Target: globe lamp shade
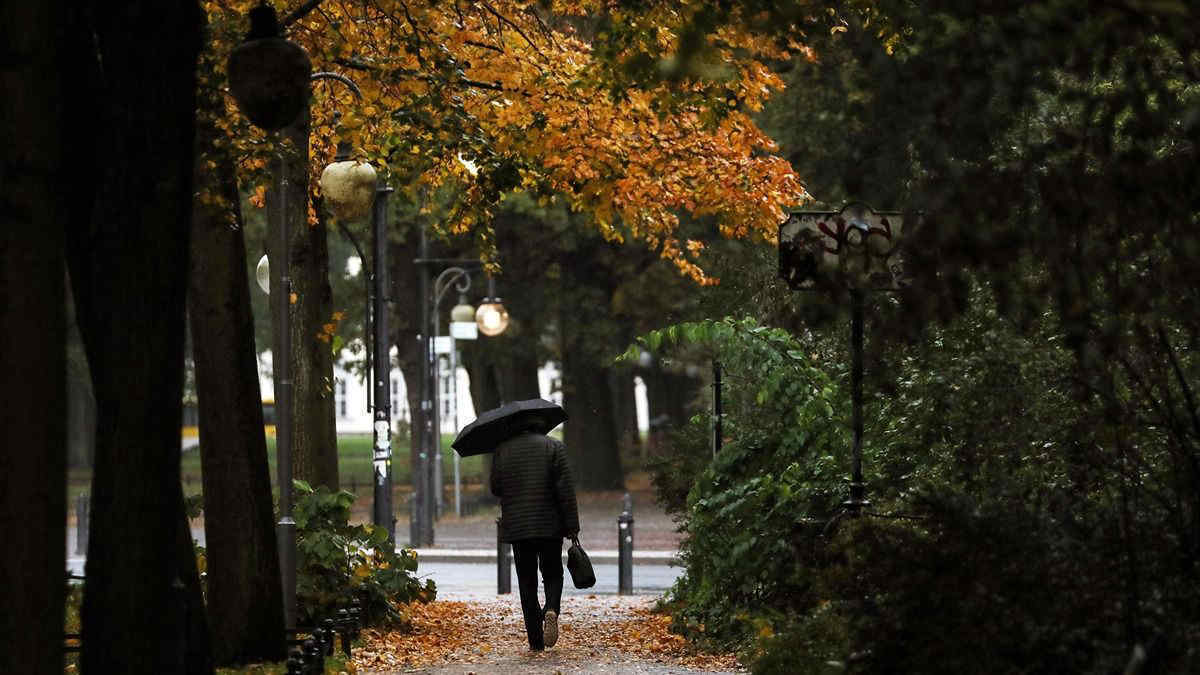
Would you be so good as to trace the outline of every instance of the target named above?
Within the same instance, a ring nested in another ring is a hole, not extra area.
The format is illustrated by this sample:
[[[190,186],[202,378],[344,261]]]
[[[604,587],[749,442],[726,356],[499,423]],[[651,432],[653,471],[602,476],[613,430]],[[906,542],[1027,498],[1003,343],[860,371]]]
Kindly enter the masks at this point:
[[[269,294],[270,276],[268,256],[264,254],[260,259],[256,267],[256,281],[263,292]]]
[[[498,335],[504,332],[509,322],[509,315],[499,298],[487,298],[480,305],[476,312],[475,318],[479,331],[489,337]]]
[[[375,196],[377,177],[375,170],[369,163],[355,160],[334,161],[323,170],[320,180],[320,187],[323,198],[335,216],[344,221],[364,218],[369,212]]]
[[[463,340],[472,340],[477,339],[478,327],[476,320],[476,309],[462,300],[452,309],[450,315],[450,335],[456,339]]]
[[[243,42],[231,52],[228,62],[229,89],[242,113],[256,126],[269,131],[282,129],[296,120],[308,104],[312,66],[308,55],[302,47],[282,37],[275,10],[271,6],[263,4],[250,9],[250,30]]]

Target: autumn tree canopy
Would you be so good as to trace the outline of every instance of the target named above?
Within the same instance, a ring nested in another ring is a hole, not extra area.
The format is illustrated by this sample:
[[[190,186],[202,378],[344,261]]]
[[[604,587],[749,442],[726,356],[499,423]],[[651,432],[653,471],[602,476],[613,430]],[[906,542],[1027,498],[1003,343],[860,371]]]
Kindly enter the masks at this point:
[[[805,191],[787,161],[773,155],[776,146],[749,117],[783,83],[765,64],[791,57],[777,34],[768,41],[747,28],[752,22],[729,21],[706,36],[707,77],[677,78],[641,88],[625,87],[612,74],[626,51],[632,60],[652,46],[667,55],[679,48],[680,32],[692,17],[689,8],[655,2],[636,15],[622,12],[618,3],[583,1],[534,3],[505,0],[466,3],[326,0],[281,13],[289,37],[309,50],[315,70],[343,74],[356,81],[362,98],[340,83],[322,80],[313,87],[311,163],[321,167],[333,157],[338,140],[350,140],[359,156],[385,169],[390,183],[419,203],[420,191],[450,185],[462,187],[455,209],[441,228],[448,232],[474,235],[485,255],[492,250],[491,216],[506,193],[521,189],[544,200],[565,199],[572,209],[591,212],[590,223],[610,241],[644,243],[698,282],[710,282],[701,265],[702,243],[680,234],[680,215],[711,218],[723,236],[773,238],[783,208],[803,202]],[[239,147],[250,179],[264,184],[270,141],[236,113],[231,98],[224,124]],[[242,40],[249,0],[204,3],[212,23],[218,58]],[[210,86],[224,87],[220,66],[209,77]]]

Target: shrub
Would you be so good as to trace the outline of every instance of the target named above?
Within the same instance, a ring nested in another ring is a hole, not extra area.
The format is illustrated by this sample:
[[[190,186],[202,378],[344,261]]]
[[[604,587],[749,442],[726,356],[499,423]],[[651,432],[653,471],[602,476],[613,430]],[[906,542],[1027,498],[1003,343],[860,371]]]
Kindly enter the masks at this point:
[[[686,570],[669,595],[676,628],[693,639],[743,649],[755,673],[897,672],[1100,673],[1125,671],[1135,653],[1144,659],[1135,672],[1195,672],[1200,663],[1200,589],[1188,523],[1194,522],[1186,434],[1165,424],[1142,423],[1133,386],[1120,390],[1128,401],[1081,397],[1080,376],[1072,355],[1052,329],[1037,325],[1016,331],[983,300],[955,324],[930,329],[926,344],[893,349],[889,377],[887,399],[868,402],[863,464],[872,505],[860,519],[845,518],[840,509],[849,465],[843,417],[850,407],[807,352],[820,350],[801,340],[745,322],[718,322],[657,332],[657,347],[702,346],[729,366],[725,449],[714,459],[709,453],[706,415],[676,435],[655,483],[687,534],[680,549]],[[1180,384],[1173,401],[1187,399]]]
[[[347,491],[331,492],[323,486],[315,490],[305,482],[297,480],[294,484],[297,496],[294,515],[296,521],[298,562],[297,589],[300,622],[305,623],[331,616],[338,608],[350,605],[361,597],[367,601],[366,613],[372,623],[391,623],[404,620],[396,605],[417,601],[428,602],[436,597],[436,587],[431,579],[422,584],[414,574],[418,566],[415,552],[406,549],[396,552],[385,528],[368,524],[350,525],[349,518],[355,496]]]
[[[671,451],[656,461],[653,477],[661,502],[680,519],[685,536],[679,551],[686,570],[670,594],[676,628],[692,637],[726,648],[746,645],[772,622],[815,605],[810,580],[796,560],[813,554],[810,542],[841,499],[846,430],[832,418],[841,394],[820,366],[820,356],[784,331],[760,326],[750,319],[729,319],[678,325],[641,337],[640,346],[654,350],[700,350],[703,357],[720,359],[730,384],[725,394],[725,440],[717,457],[711,457],[708,414],[698,415],[672,437]]]

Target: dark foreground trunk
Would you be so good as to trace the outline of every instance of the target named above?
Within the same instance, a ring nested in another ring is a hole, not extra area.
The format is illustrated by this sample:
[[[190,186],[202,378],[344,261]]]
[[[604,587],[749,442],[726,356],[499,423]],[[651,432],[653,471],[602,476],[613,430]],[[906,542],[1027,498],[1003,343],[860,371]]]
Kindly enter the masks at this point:
[[[214,661],[220,666],[284,658],[284,623],[279,562],[274,531],[271,487],[258,375],[238,188],[232,159],[213,145],[219,133],[208,114],[218,114],[220,99],[206,95],[197,136],[197,163],[212,159],[218,169],[196,172],[196,191],[217,199],[199,199],[194,202],[188,301],[198,401],[206,536],[208,611]]]
[[[61,189],[67,163],[60,134],[62,128],[60,76],[61,9],[50,3],[13,3],[0,8],[0,39],[7,56],[0,69],[4,97],[0,97],[0,215],[0,369],[6,390],[0,413],[0,471],[5,482],[0,494],[0,535],[5,543],[5,553],[0,558],[0,576],[6,588],[0,594],[0,672],[52,675],[63,673],[62,634],[64,608],[66,435],[63,404],[66,398],[64,262],[64,213]]]
[[[81,8],[81,20],[61,46],[74,57],[68,67],[79,99],[67,128],[79,165],[72,168],[72,216],[67,248],[79,324],[91,369],[97,406],[97,427],[89,544],[82,615],[83,632],[82,671],[90,673],[209,673],[212,669],[198,575],[184,513],[179,462],[186,275],[192,187],[196,70],[202,16],[195,3],[137,3],[114,7],[98,5]]]

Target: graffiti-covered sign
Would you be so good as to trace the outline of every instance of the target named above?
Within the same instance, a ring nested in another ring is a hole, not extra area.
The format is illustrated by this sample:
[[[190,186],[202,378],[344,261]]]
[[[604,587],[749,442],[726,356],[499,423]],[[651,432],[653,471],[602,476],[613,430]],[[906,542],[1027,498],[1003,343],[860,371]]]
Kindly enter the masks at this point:
[[[861,289],[895,289],[906,284],[899,244],[904,219],[900,212],[876,212],[862,204],[849,204],[840,211],[794,211],[780,227],[779,244],[780,274],[793,289],[807,289],[831,285]]]

